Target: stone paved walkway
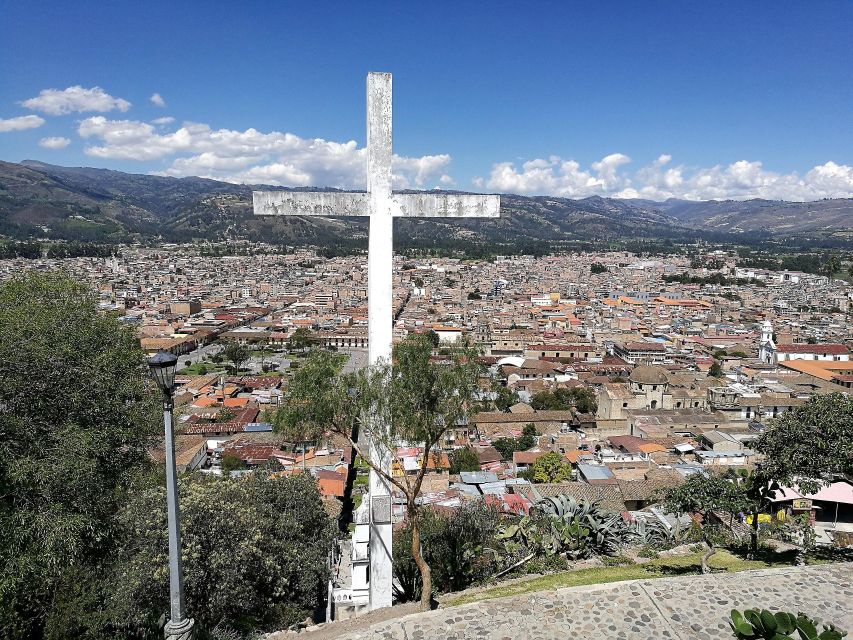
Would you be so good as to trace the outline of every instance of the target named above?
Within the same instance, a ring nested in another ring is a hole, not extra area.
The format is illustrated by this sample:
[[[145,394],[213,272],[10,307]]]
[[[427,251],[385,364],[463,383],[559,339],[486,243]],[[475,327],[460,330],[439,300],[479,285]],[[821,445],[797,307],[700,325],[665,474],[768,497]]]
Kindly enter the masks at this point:
[[[478,638],[501,640],[569,639],[578,640],[609,638],[637,640],[669,638],[675,640],[732,638],[727,622],[731,610],[755,607],[805,613],[822,621],[831,622],[853,634],[853,564],[836,564],[811,567],[774,569],[704,576],[687,576],[558,589],[493,600],[412,615],[381,623],[339,637],[344,640],[386,639],[391,640],[467,639]]]

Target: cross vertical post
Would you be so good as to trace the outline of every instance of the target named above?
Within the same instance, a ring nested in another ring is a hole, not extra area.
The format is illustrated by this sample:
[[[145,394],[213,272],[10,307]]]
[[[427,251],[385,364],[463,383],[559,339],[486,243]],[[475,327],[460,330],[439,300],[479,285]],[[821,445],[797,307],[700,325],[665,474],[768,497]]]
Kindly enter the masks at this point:
[[[393,254],[392,179],[392,82],[390,73],[369,73],[367,79],[367,181],[370,215],[368,265],[368,349],[370,366],[391,361],[393,334]],[[370,572],[369,589],[371,610],[391,606],[393,589],[391,494],[387,481],[371,467],[369,473],[370,527]],[[390,474],[391,470],[390,452],[370,442],[369,451],[372,463]],[[378,507],[383,503],[387,506],[388,519],[374,517],[380,512],[385,513],[387,509]],[[387,429],[388,425],[372,424],[371,432]],[[379,416],[367,416],[368,420],[379,420]]]

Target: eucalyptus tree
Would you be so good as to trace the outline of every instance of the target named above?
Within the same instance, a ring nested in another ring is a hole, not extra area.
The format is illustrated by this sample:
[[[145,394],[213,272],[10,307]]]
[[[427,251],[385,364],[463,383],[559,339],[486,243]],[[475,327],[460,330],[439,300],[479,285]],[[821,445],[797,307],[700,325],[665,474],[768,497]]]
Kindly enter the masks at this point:
[[[466,343],[449,346],[438,359],[432,356],[434,346],[428,335],[414,334],[394,347],[392,364],[386,362],[350,373],[341,373],[347,356],[324,351],[313,351],[293,377],[284,402],[273,418],[275,429],[297,442],[318,439],[331,432],[347,439],[354,450],[384,481],[397,489],[405,496],[413,556],[421,575],[421,603],[423,608],[429,608],[432,592],[431,571],[421,548],[417,501],[430,461],[440,454],[438,446],[447,430],[467,418],[472,407],[471,399],[482,371],[476,360],[477,352]],[[419,447],[423,450],[414,474],[390,472],[392,468],[403,469],[402,461],[397,456],[397,447],[403,443]],[[390,468],[377,464],[367,448],[372,446],[378,454],[375,458],[391,460]]]

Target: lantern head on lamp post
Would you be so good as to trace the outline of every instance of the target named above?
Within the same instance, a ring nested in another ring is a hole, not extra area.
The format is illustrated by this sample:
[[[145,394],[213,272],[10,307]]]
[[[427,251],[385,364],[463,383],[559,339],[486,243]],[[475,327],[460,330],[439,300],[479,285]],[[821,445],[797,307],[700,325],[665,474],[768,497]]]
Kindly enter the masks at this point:
[[[174,384],[178,360],[176,356],[168,352],[160,351],[147,361],[153,378],[162,392],[167,398],[171,397]]]

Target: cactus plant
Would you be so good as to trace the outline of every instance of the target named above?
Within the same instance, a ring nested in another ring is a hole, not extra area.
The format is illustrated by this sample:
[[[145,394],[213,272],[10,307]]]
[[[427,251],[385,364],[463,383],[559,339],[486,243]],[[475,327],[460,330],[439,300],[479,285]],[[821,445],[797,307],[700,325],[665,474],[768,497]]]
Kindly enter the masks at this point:
[[[730,624],[735,638],[741,640],[754,639],[784,640],[797,637],[801,640],[839,640],[848,635],[831,624],[825,625],[819,634],[814,621],[803,613],[798,613],[795,617],[792,613],[782,612],[773,613],[767,610],[749,609],[742,613],[737,610],[732,610]],[[793,635],[796,630],[797,636]]]

